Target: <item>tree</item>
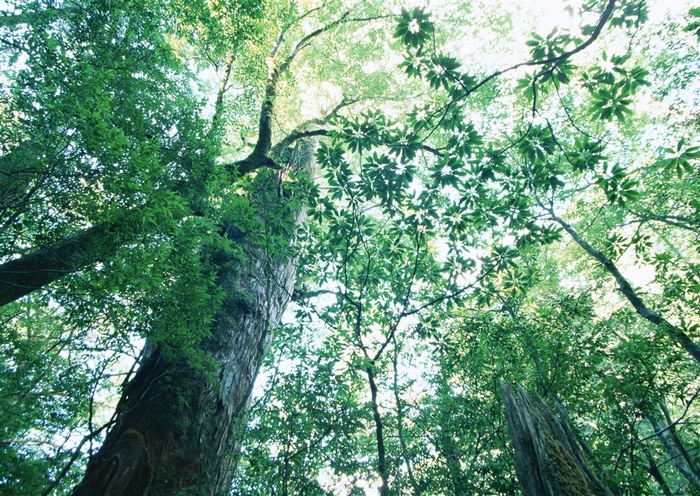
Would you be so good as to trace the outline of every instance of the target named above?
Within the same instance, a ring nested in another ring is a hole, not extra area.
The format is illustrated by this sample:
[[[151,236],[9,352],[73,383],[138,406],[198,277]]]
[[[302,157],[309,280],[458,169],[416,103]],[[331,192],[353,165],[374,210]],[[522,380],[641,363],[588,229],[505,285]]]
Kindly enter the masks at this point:
[[[524,390],[519,389],[517,399],[512,390],[502,384],[509,430],[515,447],[516,470],[526,495],[552,494],[573,495],[589,494],[594,495],[608,495],[612,493],[601,484],[589,466],[579,447],[577,441],[565,419],[555,417],[540,397],[533,401]]]
[[[694,185],[697,155],[687,111],[677,112],[684,125],[659,126],[663,147],[650,156],[644,130],[661,118],[636,103],[692,105],[692,97],[663,94],[663,87],[680,88],[692,81],[692,35],[671,41],[685,26],[646,27],[646,5],[636,1],[581,2],[578,29],[530,36],[514,63],[464,62],[449,42],[466,26],[478,32],[483,14],[476,6],[457,6],[442,24],[421,8],[394,13],[381,3],[309,2],[95,2],[33,3],[9,10],[0,25],[9,75],[3,96],[2,217],[0,304],[8,328],[4,375],[21,373],[27,380],[3,380],[9,416],[0,416],[10,476],[2,482],[19,494],[66,492],[76,482],[75,494],[218,494],[269,491],[283,494],[363,491],[376,474],[378,493],[517,492],[512,453],[506,440],[498,380],[518,383],[572,410],[572,430],[608,485],[632,492],[694,488],[697,359],[697,205],[682,190]],[[626,276],[630,258],[655,270],[662,294],[646,294]],[[658,333],[623,307],[609,310],[599,300],[612,278],[633,311],[658,327]],[[65,437],[48,457],[19,441],[29,432]],[[255,380],[270,347],[265,396],[255,398],[250,427],[245,420]],[[120,387],[116,410],[108,416],[99,406],[111,388]],[[72,413],[42,421],[29,411],[33,406]],[[298,321],[275,330],[293,299]],[[664,49],[643,44],[659,29]],[[520,23],[504,14],[501,36]],[[663,80],[670,68],[684,68],[669,85]],[[83,392],[74,402],[58,399],[68,390]],[[568,235],[584,252],[572,252],[562,235]],[[137,365],[119,368],[120,358],[130,355]],[[48,352],[47,365],[25,358]],[[216,73],[208,90],[195,82]],[[44,473],[38,485],[21,472]],[[629,50],[610,56],[622,39]],[[391,58],[399,68],[381,68]]]

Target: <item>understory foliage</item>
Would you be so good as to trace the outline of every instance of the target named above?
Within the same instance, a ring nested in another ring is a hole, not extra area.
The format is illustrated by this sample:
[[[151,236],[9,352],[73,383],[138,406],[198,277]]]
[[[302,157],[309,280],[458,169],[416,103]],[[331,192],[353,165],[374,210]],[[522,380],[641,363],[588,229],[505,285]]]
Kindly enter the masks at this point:
[[[42,250],[52,250],[98,226],[111,226],[92,257],[0,309],[0,492],[6,495],[69,494],[114,421],[114,407],[149,346],[174,355],[206,376],[212,368],[203,347],[227,289],[217,284],[217,253],[252,267],[250,256],[297,259],[297,282],[287,314],[260,369],[246,424],[238,433],[242,449],[231,494],[411,494],[416,495],[521,494],[502,405],[502,383],[535,394],[570,423],[593,470],[613,494],[700,494],[700,112],[698,7],[667,11],[663,1],[623,0],[562,2],[561,24],[543,32],[536,15],[518,6],[495,12],[488,2],[456,2],[432,10],[389,2],[76,0],[69,2],[5,2],[0,17],[0,284],[8,264]],[[297,177],[287,162],[296,141],[318,136],[315,180]],[[279,234],[286,214],[255,193],[274,180],[273,192],[307,216],[296,233]],[[265,139],[283,147],[260,169],[246,168]],[[266,111],[273,114],[271,129],[263,129]]]

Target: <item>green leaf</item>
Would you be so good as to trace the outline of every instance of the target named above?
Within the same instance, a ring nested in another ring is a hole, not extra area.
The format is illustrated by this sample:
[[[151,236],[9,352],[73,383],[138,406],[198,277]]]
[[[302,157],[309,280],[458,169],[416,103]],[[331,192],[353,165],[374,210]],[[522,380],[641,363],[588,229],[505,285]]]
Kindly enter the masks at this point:
[[[404,44],[411,48],[419,48],[431,36],[434,30],[434,24],[429,20],[430,15],[425,13],[423,9],[419,8],[415,8],[411,11],[404,9],[398,19],[397,26],[394,33],[394,36],[401,39]]]

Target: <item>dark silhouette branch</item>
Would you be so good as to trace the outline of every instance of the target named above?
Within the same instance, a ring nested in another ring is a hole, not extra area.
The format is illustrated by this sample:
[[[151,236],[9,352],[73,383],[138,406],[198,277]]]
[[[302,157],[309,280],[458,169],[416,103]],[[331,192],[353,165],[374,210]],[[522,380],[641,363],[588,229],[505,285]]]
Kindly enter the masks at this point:
[[[669,429],[673,429],[687,414],[691,405],[694,401],[700,394],[700,390],[695,392],[695,393],[688,402],[684,411],[675,421],[671,422],[665,427],[645,437],[637,442],[644,442],[654,437],[659,436]]]
[[[628,280],[623,276],[613,261],[600,251],[595,249],[588,243],[574,230],[572,226],[556,215],[551,207],[545,208],[540,202],[541,206],[547,210],[552,220],[559,224],[586,253],[600,263],[613,276],[617,283],[620,291],[638,314],[664,331],[675,341],[679,343],[696,361],[700,362],[700,348],[683,330],[667,321],[664,317],[648,308],[632,287]]]
[[[365,370],[367,374],[371,395],[371,400],[377,445],[378,465],[378,470],[382,483],[379,489],[380,496],[387,496],[390,494],[388,476],[388,470],[386,460],[386,450],[384,442],[383,423],[379,409],[378,390],[375,378],[373,364],[370,364]]]
[[[133,227],[140,225],[143,212],[138,209],[125,212],[115,220],[107,221],[79,232],[67,238],[0,265],[0,307],[18,299],[71,273],[102,260],[109,258],[119,246],[137,237],[141,230]]]
[[[212,141],[217,141],[222,132],[224,109],[224,97],[229,88],[229,82],[235,59],[232,55],[227,62],[223,78],[219,87],[215,104],[215,110],[211,122],[211,126],[209,132],[209,136]]]
[[[393,339],[394,344],[392,361],[393,369],[393,391],[396,405],[397,421],[397,429],[398,437],[401,448],[401,454],[407,469],[409,480],[412,486],[413,494],[417,495],[420,494],[420,487],[414,474],[412,464],[408,454],[408,449],[406,441],[403,422],[404,420],[404,415],[398,381],[398,363],[399,345],[394,334]]]
[[[497,71],[488,76],[468,90],[470,94],[486,84],[492,80],[508,72],[524,67],[541,66],[551,64],[557,65],[561,63],[590,46],[599,36],[603,28],[611,16],[615,6],[616,0],[609,0],[596,25],[593,31],[588,39],[580,45],[569,51],[565,52],[558,56],[548,58],[543,60],[523,62],[502,70]]]

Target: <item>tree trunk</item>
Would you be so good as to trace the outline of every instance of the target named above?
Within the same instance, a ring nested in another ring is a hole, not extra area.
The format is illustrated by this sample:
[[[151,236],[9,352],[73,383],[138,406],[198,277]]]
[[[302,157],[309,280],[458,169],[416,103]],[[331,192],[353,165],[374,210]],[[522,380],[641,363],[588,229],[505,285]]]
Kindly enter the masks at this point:
[[[596,478],[579,448],[572,431],[564,420],[556,418],[539,396],[534,402],[521,387],[518,391],[518,400],[510,389],[502,383],[506,417],[515,452],[515,468],[525,496],[610,496],[611,492]]]
[[[237,461],[249,398],[262,358],[270,346],[272,335],[290,299],[296,276],[295,261],[288,257],[271,255],[258,246],[246,262],[227,252],[213,255],[219,268],[218,283],[224,292],[224,301],[212,329],[212,336],[202,344],[202,348],[217,370],[212,374],[191,365],[185,357],[155,349],[150,354],[125,391],[117,408],[117,419],[100,450],[89,462],[84,479],[74,491],[73,496],[134,496],[141,495],[158,496],[180,494],[219,495],[228,493]],[[312,173],[314,142],[300,141],[293,155],[294,166]],[[279,176],[270,173],[263,196],[273,202],[292,204],[280,187]],[[304,208],[295,212],[289,210],[289,221],[274,234],[287,233],[291,242],[295,226],[305,220]]]

